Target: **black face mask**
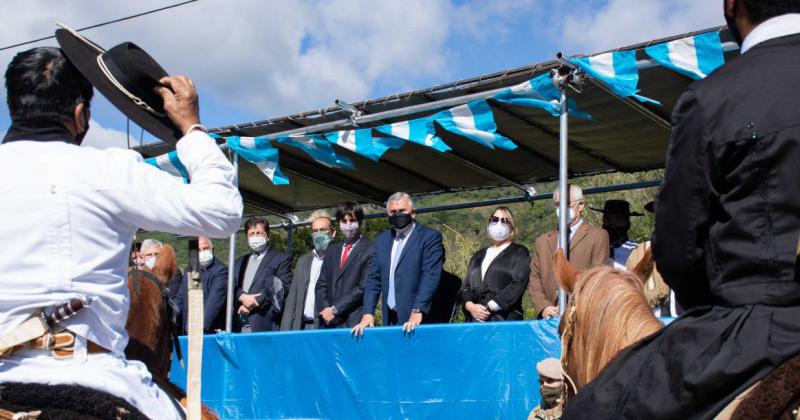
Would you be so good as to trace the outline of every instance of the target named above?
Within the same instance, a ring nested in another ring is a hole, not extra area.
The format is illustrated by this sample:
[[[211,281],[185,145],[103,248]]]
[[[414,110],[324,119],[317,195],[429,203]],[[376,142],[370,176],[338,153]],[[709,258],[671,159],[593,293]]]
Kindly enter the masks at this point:
[[[398,230],[402,230],[412,222],[412,218],[410,213],[394,213],[388,217],[388,221],[392,227]]]
[[[85,126],[83,131],[75,136],[74,144],[81,145],[83,140],[88,132],[89,128],[89,123],[88,112],[84,111],[83,115],[84,115]]]
[[[735,22],[736,12],[736,6],[734,2],[733,17],[729,17],[726,11],[727,1],[723,0],[723,13],[728,26],[729,30],[735,41],[740,47],[743,43],[743,39],[737,27]]]

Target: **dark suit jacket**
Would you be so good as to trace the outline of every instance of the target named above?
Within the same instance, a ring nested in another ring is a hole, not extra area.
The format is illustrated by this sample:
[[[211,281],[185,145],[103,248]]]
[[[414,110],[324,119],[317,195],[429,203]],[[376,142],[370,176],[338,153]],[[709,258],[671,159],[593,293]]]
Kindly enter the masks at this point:
[[[491,262],[482,280],[481,275],[482,265],[487,249],[485,248],[477,252],[472,258],[468,266],[467,274],[459,294],[459,300],[461,304],[470,302],[485,305],[492,300],[501,307],[501,311],[493,313],[489,320],[493,321],[512,320],[519,320],[523,319],[522,298],[530,278],[530,256],[528,251],[525,247],[515,243],[511,243]],[[468,321],[473,321],[470,313],[465,310],[465,315]]]
[[[203,289],[204,315],[204,332],[208,333],[212,333],[217,329],[225,329],[225,313],[227,288],[228,270],[227,266],[215,257],[211,264],[204,269],[201,269],[201,282]],[[176,303],[181,313],[184,329],[187,324],[188,308],[187,295],[188,297],[188,267],[180,284],[180,289],[176,296]],[[185,328],[182,332],[186,333]]]
[[[528,288],[530,297],[534,308],[537,314],[541,313],[546,306],[557,306],[557,295],[559,284],[554,272],[552,261],[557,242],[557,231],[552,231],[539,236],[535,241],[531,263],[530,278]],[[585,220],[573,235],[570,244],[569,260],[577,269],[582,270],[595,266],[608,264],[610,256],[610,247],[608,233],[603,229],[591,226]]]
[[[266,331],[272,331],[280,320],[286,296],[290,287],[292,278],[291,263],[291,256],[269,247],[256,272],[254,280],[249,290],[243,290],[243,279],[247,265],[252,254],[248,254],[237,259],[234,268],[237,278],[237,286],[234,303],[234,315],[240,304],[239,299],[242,294],[261,294],[256,298],[259,306],[250,312],[248,319],[253,332]],[[280,279],[282,291],[278,292],[275,288],[273,282],[273,277]],[[238,315],[233,318],[238,320]],[[241,328],[240,323],[237,329]]]
[[[316,286],[316,300],[318,311],[330,306],[335,306],[337,315],[331,324],[325,325],[323,320],[319,323],[325,327],[353,327],[360,321],[362,313],[364,290],[369,272],[373,249],[372,243],[367,239],[362,237],[351,250],[343,268],[340,270],[340,264],[344,242],[338,242],[330,245],[326,251],[321,274]]]
[[[293,272],[293,278],[286,301],[280,328],[282,331],[293,330],[300,330],[303,322],[303,313],[310,280],[311,265],[314,258],[313,251],[300,256],[298,259]],[[314,328],[318,328],[319,321],[318,310],[314,310]]]
[[[395,273],[395,299],[398,322],[402,324],[408,320],[412,309],[420,309],[425,315],[430,311],[432,299],[437,289],[442,271],[443,257],[442,235],[437,231],[417,223],[414,229],[408,238],[402,251]],[[389,313],[387,298],[389,287],[389,276],[392,247],[395,235],[394,228],[379,233],[375,241],[370,271],[365,290],[362,314],[372,314],[381,295],[384,322],[388,325]]]

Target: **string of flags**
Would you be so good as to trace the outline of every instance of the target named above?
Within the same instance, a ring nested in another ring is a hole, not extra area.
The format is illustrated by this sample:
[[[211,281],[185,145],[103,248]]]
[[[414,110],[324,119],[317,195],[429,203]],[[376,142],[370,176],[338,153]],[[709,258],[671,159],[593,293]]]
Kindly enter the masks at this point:
[[[517,146],[512,140],[499,132],[489,100],[510,105],[541,109],[556,117],[561,113],[560,92],[552,83],[549,73],[544,73],[518,85],[504,89],[486,99],[479,99],[441,111],[433,115],[371,128],[357,128],[321,134],[288,135],[276,138],[231,136],[224,138],[228,147],[240,157],[255,165],[276,185],[289,185],[289,179],[280,171],[279,152],[271,143],[276,142],[301,150],[316,162],[326,167],[352,170],[356,167],[351,159],[335,151],[334,144],[377,162],[387,151],[400,149],[407,141],[444,153],[452,150],[437,133],[437,127],[491,149],[515,150]],[[644,52],[659,65],[696,80],[704,78],[724,63],[723,49],[718,30],[646,47]],[[659,102],[639,94],[638,83],[639,77],[635,49],[566,59],[585,72],[587,76],[603,84],[614,94],[624,98],[632,97],[639,101],[660,106]],[[148,163],[188,182],[189,175],[173,150],[167,154],[144,160]],[[591,120],[592,116],[578,107],[574,97],[569,97],[567,103],[568,113],[572,116]]]

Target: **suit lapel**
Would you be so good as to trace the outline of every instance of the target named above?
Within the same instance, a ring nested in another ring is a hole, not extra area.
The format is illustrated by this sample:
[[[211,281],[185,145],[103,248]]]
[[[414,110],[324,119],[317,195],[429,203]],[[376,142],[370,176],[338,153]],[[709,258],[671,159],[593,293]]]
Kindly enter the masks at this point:
[[[587,236],[589,228],[588,227],[585,220],[574,234],[570,243],[570,252],[572,252],[577,244],[580,242]]]
[[[513,244],[510,244],[504,249],[492,260],[487,268],[486,275],[490,272],[497,261],[500,260],[505,257],[508,253],[509,249],[511,249],[512,245]],[[485,251],[484,253],[484,259],[485,257]],[[484,279],[485,281],[485,277],[484,275]]]
[[[405,255],[409,252],[408,250],[414,243],[418,241],[421,235],[421,225],[417,224],[411,232],[404,245],[397,263],[397,266],[399,266],[403,259]],[[390,249],[390,264],[391,262],[391,247]]]
[[[256,271],[253,282],[251,285],[251,289],[263,275],[264,272],[267,268],[269,261],[271,257],[272,248],[268,248],[265,253],[260,262],[259,266]]]
[[[351,263],[364,247],[366,242],[363,237],[358,240],[354,247],[351,248],[349,255],[341,269],[338,270],[337,280],[341,278],[346,270],[347,270]],[[339,249],[339,261],[341,261],[341,250],[344,249],[344,244],[342,243]]]
[[[300,272],[302,276],[303,280],[302,298],[301,302],[304,306],[308,290],[308,286],[310,282],[310,271],[311,265],[314,259],[313,250],[312,253],[307,256],[310,258],[304,258],[298,262],[298,266],[297,268]],[[300,295],[298,292],[298,296]]]

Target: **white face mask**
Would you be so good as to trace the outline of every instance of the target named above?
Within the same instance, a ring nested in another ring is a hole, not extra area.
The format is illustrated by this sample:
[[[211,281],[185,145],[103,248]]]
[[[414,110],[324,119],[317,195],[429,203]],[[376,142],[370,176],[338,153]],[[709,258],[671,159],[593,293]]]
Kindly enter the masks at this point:
[[[569,218],[567,222],[568,225],[572,224],[572,222],[576,219],[576,215],[574,209],[568,206],[569,210]],[[560,219],[560,209],[556,207],[556,213],[557,219],[561,220]]]
[[[202,250],[204,251],[199,251],[198,255],[199,259],[199,262],[203,268],[205,268],[209,266],[213,260],[214,256],[213,255],[213,251],[211,250]]]
[[[356,234],[359,227],[359,223],[357,222],[345,223],[340,223],[340,229],[346,240],[352,239]]]
[[[501,222],[491,223],[487,226],[487,231],[492,240],[500,242],[500,241],[504,241],[509,238],[511,231],[510,227],[506,224]]]
[[[149,269],[153,269],[156,263],[156,257],[147,257],[149,258],[145,258],[144,263],[145,267],[146,267]]]
[[[248,244],[253,251],[258,252],[262,251],[266,248],[267,242],[267,237],[255,235],[248,237]]]

